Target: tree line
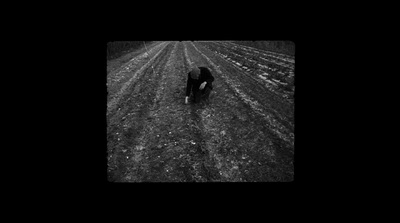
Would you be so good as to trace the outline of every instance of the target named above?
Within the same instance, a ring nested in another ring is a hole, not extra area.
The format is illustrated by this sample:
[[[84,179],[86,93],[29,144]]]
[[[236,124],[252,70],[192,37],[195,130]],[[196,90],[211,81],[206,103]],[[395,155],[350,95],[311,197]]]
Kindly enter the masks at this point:
[[[116,41],[114,42],[108,42],[107,45],[107,60],[109,60],[117,58],[122,56],[123,55],[138,49],[144,47],[144,44],[149,45],[151,41]]]

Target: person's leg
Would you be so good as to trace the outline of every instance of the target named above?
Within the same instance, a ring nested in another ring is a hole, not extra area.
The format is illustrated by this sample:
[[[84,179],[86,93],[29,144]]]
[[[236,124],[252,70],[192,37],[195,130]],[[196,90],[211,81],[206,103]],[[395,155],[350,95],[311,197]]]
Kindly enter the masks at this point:
[[[205,87],[202,91],[202,96],[203,100],[207,103],[209,103],[209,96],[210,94],[212,89],[209,87]]]
[[[192,91],[193,97],[194,104],[195,103],[199,103],[201,98],[201,91],[194,91],[193,93]]]
[[[203,89],[203,97],[204,99],[208,99],[212,89],[208,87],[207,87]]]

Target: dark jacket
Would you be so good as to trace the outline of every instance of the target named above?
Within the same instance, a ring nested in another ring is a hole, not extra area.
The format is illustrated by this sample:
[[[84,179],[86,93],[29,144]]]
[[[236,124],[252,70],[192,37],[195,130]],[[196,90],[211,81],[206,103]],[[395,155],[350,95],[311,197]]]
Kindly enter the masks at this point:
[[[198,91],[201,84],[201,82],[202,84],[205,80],[207,83],[205,87],[210,87],[212,90],[212,83],[214,80],[214,78],[211,73],[209,69],[205,67],[199,67],[200,71],[200,75],[198,79],[192,79],[190,75],[190,71],[188,74],[186,92],[186,96],[189,96],[192,89],[192,87],[194,92]]]

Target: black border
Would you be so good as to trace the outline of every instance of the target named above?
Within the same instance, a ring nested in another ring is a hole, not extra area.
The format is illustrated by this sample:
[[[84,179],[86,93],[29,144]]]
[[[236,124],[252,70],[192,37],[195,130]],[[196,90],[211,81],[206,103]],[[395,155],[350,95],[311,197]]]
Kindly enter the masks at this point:
[[[123,34],[95,35],[88,38],[79,38],[75,41],[70,41],[64,45],[66,60],[64,74],[63,91],[60,96],[65,102],[63,115],[65,126],[64,130],[68,135],[65,151],[72,154],[66,156],[66,162],[70,163],[67,169],[70,182],[76,182],[80,185],[94,185],[108,188],[127,184],[111,183],[107,182],[106,163],[106,106],[106,45],[108,41],[127,40],[137,41],[148,40],[228,40],[289,40],[295,43],[295,56],[296,60],[295,77],[296,87],[295,98],[295,177],[293,182],[285,183],[236,183],[228,184],[240,187],[244,185],[261,189],[266,186],[278,189],[291,187],[318,182],[320,171],[319,166],[315,165],[316,159],[315,151],[319,141],[317,123],[320,116],[315,114],[318,108],[314,90],[315,78],[308,62],[310,58],[310,40],[301,39],[292,32],[282,31],[278,34],[258,32],[250,34],[233,30],[229,31],[217,31],[211,28],[206,31],[194,33],[190,32],[179,32],[175,35],[170,33],[161,36],[159,32],[147,30],[144,35]],[[159,184],[145,184],[135,184],[135,187],[144,188],[151,187]],[[171,186],[175,188],[176,184],[165,183],[161,186]],[[223,186],[227,184],[218,183],[211,186]]]

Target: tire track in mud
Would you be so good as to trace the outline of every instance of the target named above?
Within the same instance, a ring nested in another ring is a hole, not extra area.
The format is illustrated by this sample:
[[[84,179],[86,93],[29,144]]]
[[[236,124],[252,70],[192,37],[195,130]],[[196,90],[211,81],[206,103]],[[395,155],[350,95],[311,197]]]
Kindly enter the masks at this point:
[[[191,44],[187,44],[189,49],[189,55],[195,55],[192,57],[197,58],[196,63],[205,64],[211,69],[215,77],[213,95],[211,99],[212,105],[201,111],[201,120],[204,127],[206,138],[209,138],[206,147],[219,172],[222,181],[289,181],[293,179],[293,154],[289,153],[290,147],[282,145],[282,140],[278,138],[264,125],[259,122],[259,114],[256,113],[251,106],[243,102],[232,87],[226,81],[224,75],[221,75],[225,68],[217,66],[204,56]]]
[[[169,42],[163,50],[159,52],[158,56],[154,57],[151,64],[154,68],[154,72],[151,66],[145,66],[140,69],[141,73],[139,77],[136,79],[134,84],[129,85],[125,91],[125,93],[121,98],[117,104],[118,108],[114,113],[107,114],[107,132],[109,169],[108,169],[110,181],[121,180],[127,170],[129,172],[129,166],[127,164],[131,158],[132,155],[131,150],[133,146],[137,144],[138,138],[145,125],[145,121],[149,113],[156,94],[156,90],[160,84],[161,74],[162,74],[173,47]]]

